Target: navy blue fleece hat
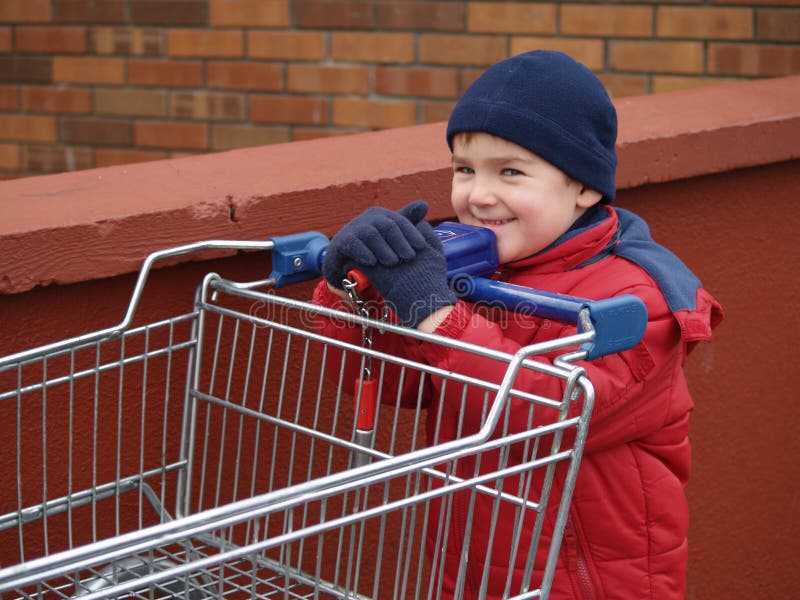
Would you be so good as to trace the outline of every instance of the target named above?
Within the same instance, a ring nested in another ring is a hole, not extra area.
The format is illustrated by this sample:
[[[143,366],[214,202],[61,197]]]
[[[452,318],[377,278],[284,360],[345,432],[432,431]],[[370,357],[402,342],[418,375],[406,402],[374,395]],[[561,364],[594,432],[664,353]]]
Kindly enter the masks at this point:
[[[557,167],[571,177],[591,189],[601,192],[606,202],[613,200],[615,191],[617,117],[615,109],[603,85],[590,69],[565,54],[553,51],[535,50],[500,61],[489,68],[468,88],[451,113],[447,129],[447,141],[452,151],[454,135],[461,132],[485,132],[524,147]]]

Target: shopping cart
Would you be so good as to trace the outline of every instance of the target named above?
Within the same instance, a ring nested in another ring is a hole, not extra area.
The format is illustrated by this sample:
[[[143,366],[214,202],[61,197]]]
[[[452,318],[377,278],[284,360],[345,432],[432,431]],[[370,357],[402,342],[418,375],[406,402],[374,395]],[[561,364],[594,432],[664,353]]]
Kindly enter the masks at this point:
[[[202,242],[155,253],[145,260],[124,319],[118,326],[0,358],[0,590],[5,598],[318,598],[442,598],[445,556],[454,510],[467,510],[459,570],[453,580],[456,598],[470,585],[480,594],[499,585],[507,598],[547,598],[591,412],[593,392],[579,361],[633,346],[643,334],[642,307],[632,298],[595,302],[511,290],[507,305],[576,321],[576,334],[508,354],[402,328],[373,315],[325,309],[278,293],[283,287],[318,275],[319,258],[328,243],[322,234],[310,233],[258,242]],[[150,271],[157,262],[193,252],[219,249],[271,251],[274,271],[267,279],[239,284],[210,272],[198,287],[191,312],[148,325],[132,325]],[[373,341],[385,336],[443,345],[503,365],[505,376],[499,381],[484,380],[479,373],[443,371],[410,357],[383,352]],[[468,580],[468,566],[487,550],[471,540],[480,529],[489,540],[500,519],[511,515],[515,524],[531,523],[532,536],[515,525],[505,554],[524,574]],[[480,427],[439,444],[425,435],[427,408],[451,399],[455,388],[460,397],[481,398]],[[514,387],[521,375],[534,372],[558,382],[559,395],[547,397]],[[528,404],[531,427],[510,431],[506,419],[511,401]],[[318,319],[336,319],[344,329],[359,332],[354,341],[319,334]],[[468,516],[478,500],[495,506],[492,522],[472,524]],[[546,517],[556,519],[551,539],[540,536]],[[476,279],[470,293],[493,283]]]

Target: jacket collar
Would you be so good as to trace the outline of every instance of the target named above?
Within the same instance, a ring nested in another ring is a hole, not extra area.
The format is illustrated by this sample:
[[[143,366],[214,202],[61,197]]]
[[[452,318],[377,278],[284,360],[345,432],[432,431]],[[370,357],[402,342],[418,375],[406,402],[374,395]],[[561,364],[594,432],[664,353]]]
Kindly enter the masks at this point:
[[[680,324],[684,339],[691,341],[710,339],[711,331],[723,318],[722,308],[716,300],[701,287],[701,282],[677,256],[653,240],[646,224],[642,219],[629,211],[600,204],[586,213],[566,232],[548,247],[529,257],[501,266],[500,274],[509,273],[519,269],[532,269],[539,273],[561,272],[582,267],[612,254],[622,257],[640,266],[655,280],[670,308]]]

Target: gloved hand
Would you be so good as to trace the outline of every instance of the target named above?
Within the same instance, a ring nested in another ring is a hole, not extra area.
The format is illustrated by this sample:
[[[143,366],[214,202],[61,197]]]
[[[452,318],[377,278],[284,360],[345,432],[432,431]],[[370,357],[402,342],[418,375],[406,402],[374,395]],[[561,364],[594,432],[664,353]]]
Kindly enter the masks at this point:
[[[347,224],[333,239],[324,257],[322,271],[326,280],[335,287],[342,289],[342,280],[350,269],[358,269],[364,274],[406,325],[415,327],[438,308],[455,304],[457,299],[446,280],[446,262],[440,240],[430,225],[423,220],[429,207],[425,202],[416,201],[395,212],[379,207],[370,208]]]

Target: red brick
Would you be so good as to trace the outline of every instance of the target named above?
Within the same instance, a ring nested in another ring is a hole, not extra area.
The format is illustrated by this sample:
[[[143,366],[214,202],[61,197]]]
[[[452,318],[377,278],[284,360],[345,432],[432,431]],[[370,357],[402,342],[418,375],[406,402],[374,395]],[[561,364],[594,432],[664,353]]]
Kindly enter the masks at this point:
[[[47,27],[41,26],[20,26],[16,28],[15,41],[15,49],[20,52],[64,54],[85,53],[88,49],[86,28],[82,27],[62,26]]]
[[[342,61],[393,63],[409,63],[414,61],[414,35],[404,33],[342,33],[331,33],[331,48],[333,60]]]
[[[535,37],[523,36],[512,38],[510,54],[515,55],[527,51],[537,49],[553,50],[566,53],[592,70],[599,71],[604,68],[605,52],[605,42],[599,39],[575,38]]]
[[[207,149],[207,140],[208,134],[206,125],[202,123],[186,123],[142,121],[136,121],[134,125],[134,145],[142,147],[148,147],[169,149],[202,150]]]
[[[65,142],[72,144],[95,145],[126,146],[131,144],[131,124],[126,120],[94,118],[65,118],[61,120],[60,139]]]
[[[425,34],[420,36],[419,47],[419,61],[425,63],[447,65],[461,65],[488,66],[507,57],[506,41],[502,37],[476,35],[464,36],[441,34]]]
[[[742,75],[766,77],[800,74],[800,48],[780,45],[763,46],[747,44],[738,44],[710,43],[708,50],[708,73],[714,75]]]
[[[341,126],[383,129],[413,125],[417,123],[417,111],[415,102],[390,102],[351,98],[339,98],[333,100],[333,123]]]
[[[671,73],[680,74],[701,73],[703,69],[703,42],[629,41],[612,41],[609,45],[609,63],[612,69],[623,71],[638,71],[658,73]]]
[[[294,0],[294,16],[295,26],[299,28],[338,29],[370,29],[373,25],[373,0]]]
[[[15,171],[19,169],[20,163],[20,147],[16,144],[0,144],[0,170],[9,171]]]
[[[125,59],[116,58],[76,57],[54,56],[53,61],[53,81],[60,83],[99,84],[120,85],[125,83]]]
[[[657,36],[664,38],[721,39],[751,39],[753,34],[753,10],[746,8],[690,7],[659,7],[657,15]]]
[[[203,87],[203,64],[198,61],[182,61],[131,59],[128,63],[128,80],[130,85],[165,87]]]
[[[263,27],[288,27],[290,23],[290,0],[210,0],[210,24],[215,27],[224,26]]]
[[[166,53],[166,44],[162,32],[157,29],[146,29],[123,27],[96,27],[91,30],[90,34],[91,46],[93,53],[101,55],[108,55],[112,54],[142,56],[158,56]]]
[[[212,61],[207,63],[206,68],[207,85],[212,88],[266,91],[279,91],[283,89],[283,65],[268,63],[243,62]]]
[[[556,30],[556,21],[557,9],[555,4],[545,3],[481,2],[469,2],[467,10],[467,30],[476,33],[505,33],[528,34],[554,34]]]
[[[11,27],[7,26],[0,26],[0,53],[11,53],[13,46],[12,31]]]
[[[94,89],[94,112],[99,115],[164,117],[167,113],[167,93],[159,90],[135,89]]]
[[[0,81],[15,82],[50,83],[52,75],[52,58],[47,57],[0,56]]]
[[[260,146],[290,141],[288,127],[268,126],[216,125],[211,127],[211,151],[221,151],[247,147]]]
[[[418,30],[456,32],[465,30],[466,20],[465,2],[431,1],[420,2],[416,0],[384,0],[374,5],[375,30],[403,30],[420,31]]]
[[[31,112],[65,113],[70,114],[88,114],[92,108],[92,103],[90,90],[81,88],[66,88],[44,87],[34,86],[36,87],[22,87],[21,92],[21,104],[24,111]]]
[[[589,36],[630,37],[648,37],[652,35],[654,10],[650,7],[632,6],[618,6],[614,5],[596,6],[582,4],[576,5],[562,4],[561,11],[560,33],[568,35]]]
[[[34,145],[24,147],[22,151],[21,160],[24,170],[31,172],[52,173],[87,169],[93,167],[93,154],[89,148],[75,148],[67,146]]]
[[[176,26],[205,26],[207,22],[207,0],[130,0],[131,23],[139,25]]]
[[[170,116],[179,119],[212,120],[235,120],[240,121],[244,119],[246,114],[245,103],[245,98],[243,94],[208,92],[173,92],[170,99]]]
[[[124,23],[127,18],[127,0],[53,0],[54,8],[54,20],[58,22],[85,24]]]
[[[50,0],[3,0],[0,3],[0,22],[21,23],[43,23],[51,21],[52,17]]]
[[[659,5],[684,4],[695,4],[697,5],[706,3],[706,0],[617,0],[622,4],[655,4]]]
[[[14,141],[51,142],[56,140],[56,121],[54,117],[50,116],[40,116],[9,114],[0,114],[0,139]]]
[[[481,68],[466,68],[461,71],[460,84],[460,93],[462,93],[483,73],[485,69]]]
[[[127,149],[111,149],[99,148],[94,150],[94,162],[96,167],[104,167],[127,164],[136,163],[166,159],[168,155],[162,151],[151,151]]]
[[[288,65],[288,90],[292,92],[307,93],[356,94],[369,94],[369,70],[365,67],[323,66],[302,65]]]
[[[324,60],[326,53],[325,33],[313,32],[273,31],[248,31],[247,36],[247,53],[249,57],[277,60],[294,60],[317,61]]]
[[[739,5],[756,6],[766,5],[773,6],[782,6],[797,7],[797,0],[710,0],[711,4]]]
[[[0,87],[0,111],[16,111],[19,105],[18,98],[18,86],[14,85],[5,85]]]
[[[375,90],[377,94],[399,96],[414,96],[434,98],[456,98],[459,94],[459,73],[457,69],[433,67],[429,68],[419,67],[410,68],[398,67],[377,67],[375,74]]]
[[[235,30],[211,30],[178,29],[167,32],[167,47],[169,56],[188,58],[197,57],[234,58],[243,56],[243,35],[241,31]]]
[[[800,11],[796,10],[762,9],[756,10],[756,39],[763,41],[784,42],[789,42],[800,43]]]
[[[324,98],[305,96],[293,96],[283,95],[279,96],[255,95],[250,97],[250,117],[252,121],[260,123],[320,125],[328,123],[328,100]]]
[[[447,121],[455,104],[454,102],[424,102],[422,105],[422,123],[431,123]]]

